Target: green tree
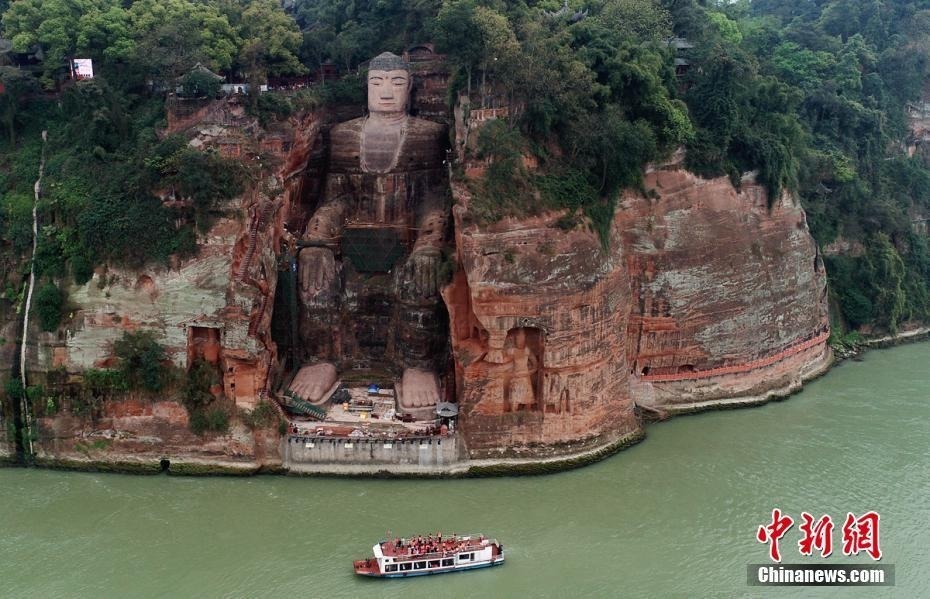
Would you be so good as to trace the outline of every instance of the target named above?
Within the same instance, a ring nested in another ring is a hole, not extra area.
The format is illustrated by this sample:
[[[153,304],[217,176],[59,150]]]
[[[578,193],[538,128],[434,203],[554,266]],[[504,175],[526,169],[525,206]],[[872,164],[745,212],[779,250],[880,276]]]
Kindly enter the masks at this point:
[[[39,318],[40,325],[43,331],[53,331],[57,329],[62,319],[66,296],[54,283],[47,283],[40,287],[36,293],[34,309]]]
[[[127,12],[120,5],[114,5],[82,14],[77,24],[76,52],[84,52],[113,61],[126,61],[132,57],[135,47],[135,40],[131,29]]]
[[[607,0],[593,18],[609,28],[616,40],[635,40],[639,42],[661,42],[667,40],[671,35],[671,19],[668,10],[659,3],[652,0]]]
[[[17,121],[22,113],[22,109],[30,95],[38,92],[38,86],[34,77],[15,68],[6,66],[0,66],[0,83],[3,87],[3,93],[0,93],[0,116],[7,130],[10,147],[14,148],[16,144]]]
[[[155,392],[162,390],[167,382],[167,355],[165,349],[157,341],[153,332],[149,331],[127,332],[113,344],[114,352],[120,361],[119,368],[131,388]]]
[[[250,82],[254,85],[269,75],[286,75],[299,74],[306,71],[297,56],[302,42],[302,37],[293,19],[284,12],[276,0],[255,0],[250,2],[242,13],[238,31],[241,40],[240,61],[246,66]]]
[[[199,97],[214,98],[221,88],[223,79],[204,69],[194,69],[184,76],[181,81],[182,91],[183,95],[187,97]]]
[[[880,323],[886,326],[893,333],[897,331],[897,327],[906,311],[907,299],[904,289],[905,266],[899,254],[887,235],[882,231],[871,238],[865,257],[865,270],[872,288],[873,302]]]
[[[6,34],[12,41],[16,52],[27,52],[37,45],[44,51],[43,80],[47,86],[53,85],[55,72],[66,70],[68,60],[80,53],[95,59],[124,59],[130,54],[133,44],[133,32],[129,29],[125,13],[117,0],[20,0],[13,3],[3,15],[2,23]]]
[[[712,11],[708,11],[708,17],[716,28],[723,41],[729,44],[738,45],[742,42],[743,37],[736,22],[730,19],[723,13]]]
[[[227,15],[221,13],[214,2],[195,2],[188,0],[139,0],[131,4],[128,13],[133,33],[137,40],[135,60],[149,73],[170,88],[199,61],[214,70],[231,68],[242,44]]]
[[[457,66],[465,70],[468,82],[468,92],[470,96],[472,77],[472,70],[482,58],[482,49],[481,40],[471,34],[474,30],[474,14],[477,4],[471,0],[457,0],[450,2],[444,2],[433,25],[434,29],[434,35],[439,51],[448,53]]]

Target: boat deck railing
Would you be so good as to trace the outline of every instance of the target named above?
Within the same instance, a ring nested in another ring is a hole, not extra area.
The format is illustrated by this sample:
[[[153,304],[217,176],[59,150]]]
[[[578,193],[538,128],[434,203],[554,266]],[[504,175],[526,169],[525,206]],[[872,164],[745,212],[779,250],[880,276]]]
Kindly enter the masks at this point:
[[[383,554],[387,557],[391,557],[396,561],[408,561],[437,559],[448,558],[462,552],[478,550],[498,544],[496,539],[485,539],[479,542],[476,537],[452,549],[436,552],[420,554],[407,554],[406,552],[396,553],[392,552]],[[388,541],[382,541],[382,552],[385,546],[393,548],[393,544]],[[406,547],[401,548],[406,550]]]

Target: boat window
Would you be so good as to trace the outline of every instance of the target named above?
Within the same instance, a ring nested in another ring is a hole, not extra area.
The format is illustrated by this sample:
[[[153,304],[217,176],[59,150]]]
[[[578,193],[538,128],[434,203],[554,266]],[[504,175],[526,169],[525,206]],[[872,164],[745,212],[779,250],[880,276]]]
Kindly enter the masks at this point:
[[[417,570],[425,569],[426,567],[426,562],[422,561],[419,561],[414,563],[414,569]]]
[[[458,557],[459,561],[469,561],[473,558],[471,553],[466,553],[468,554],[460,554]]]
[[[402,571],[406,571],[411,570],[413,565],[412,562],[406,562],[400,564],[400,568]]]
[[[454,559],[450,558],[448,558],[442,560],[442,566],[453,566],[454,564]]]
[[[388,572],[395,572],[399,569],[397,564],[390,564],[385,566],[385,571]]]
[[[433,560],[428,562],[428,567],[431,568],[440,567],[440,561],[438,560]]]

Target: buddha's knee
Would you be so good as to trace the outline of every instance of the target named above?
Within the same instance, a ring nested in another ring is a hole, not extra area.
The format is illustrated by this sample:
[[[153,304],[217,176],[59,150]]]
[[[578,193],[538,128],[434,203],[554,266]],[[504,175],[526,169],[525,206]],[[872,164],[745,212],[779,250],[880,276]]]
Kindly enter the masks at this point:
[[[326,300],[326,292],[333,291],[336,281],[336,259],[331,249],[322,247],[309,247],[300,252],[298,276],[299,284],[299,291],[301,302],[305,304],[316,303]]]
[[[415,252],[409,256],[400,272],[400,276],[397,282],[399,296],[405,300],[416,300],[434,297],[438,294],[440,283],[440,276],[441,252],[431,249]]]

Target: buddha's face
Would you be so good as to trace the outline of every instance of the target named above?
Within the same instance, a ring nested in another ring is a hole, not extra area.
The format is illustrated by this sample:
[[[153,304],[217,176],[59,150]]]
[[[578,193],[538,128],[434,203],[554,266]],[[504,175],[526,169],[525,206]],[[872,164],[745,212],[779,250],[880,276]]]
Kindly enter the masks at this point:
[[[410,74],[405,70],[394,70],[390,71],[374,70],[368,73],[368,108],[371,113],[393,113],[406,112],[411,85]]]

